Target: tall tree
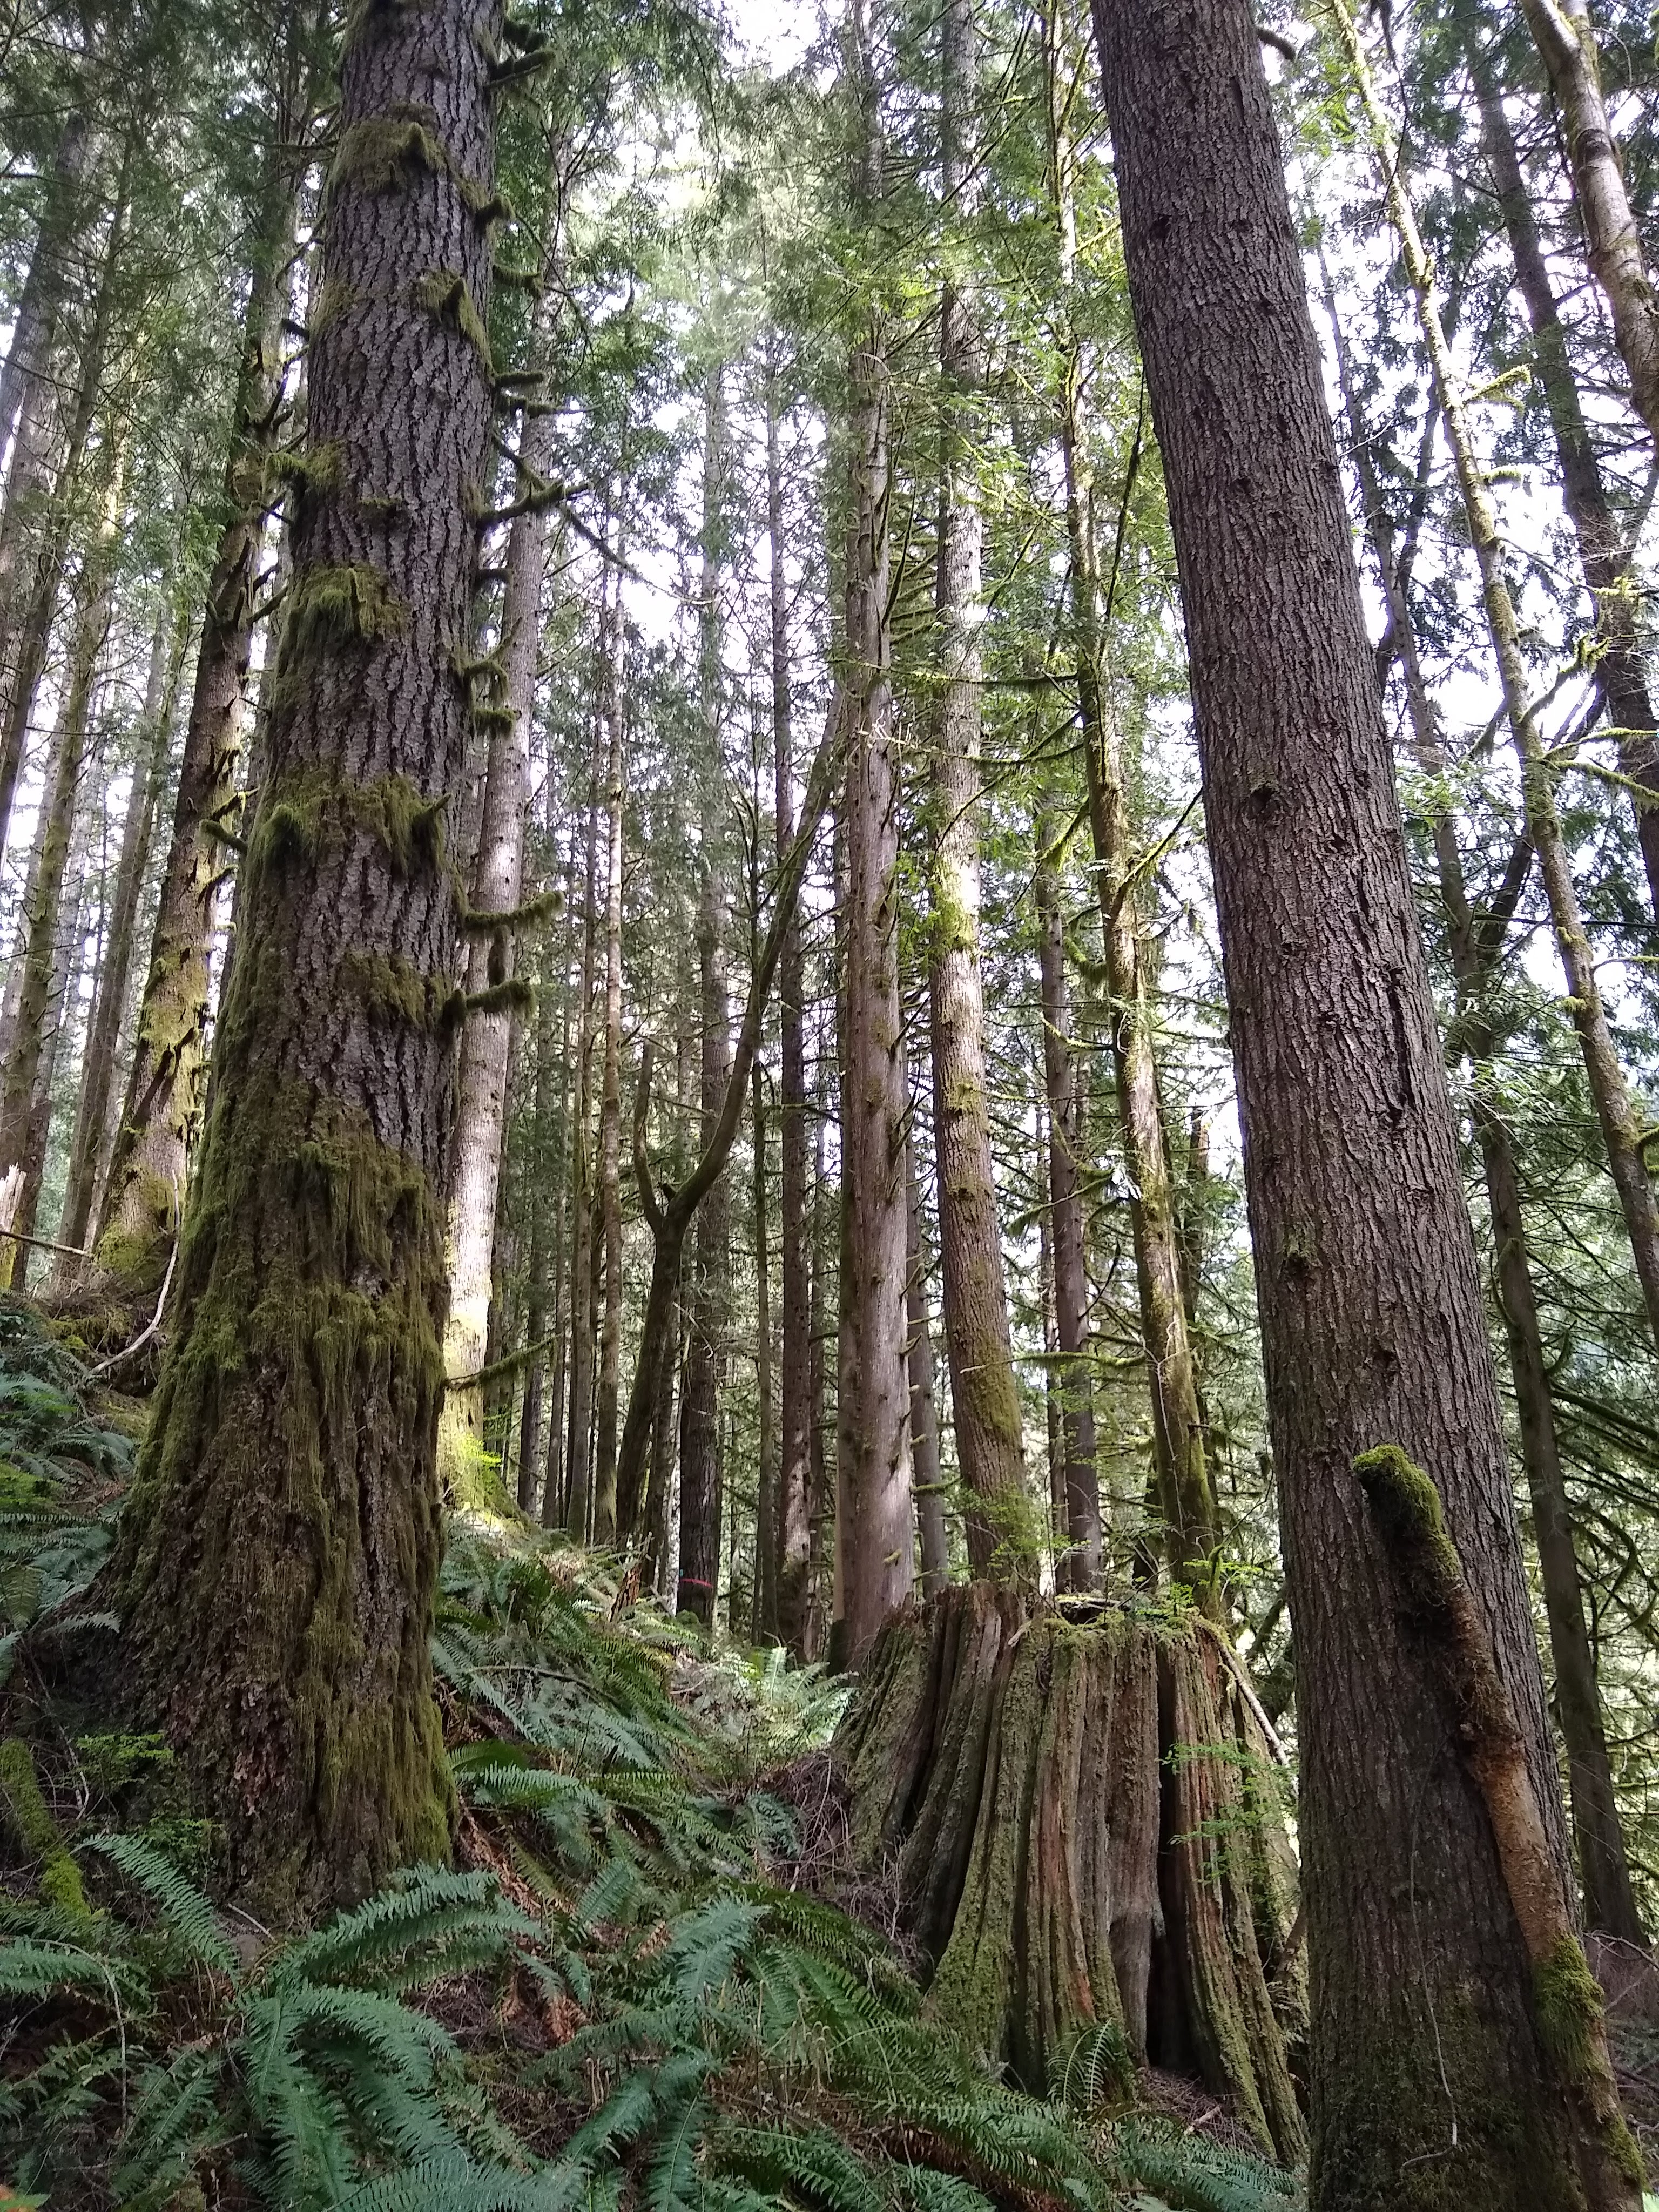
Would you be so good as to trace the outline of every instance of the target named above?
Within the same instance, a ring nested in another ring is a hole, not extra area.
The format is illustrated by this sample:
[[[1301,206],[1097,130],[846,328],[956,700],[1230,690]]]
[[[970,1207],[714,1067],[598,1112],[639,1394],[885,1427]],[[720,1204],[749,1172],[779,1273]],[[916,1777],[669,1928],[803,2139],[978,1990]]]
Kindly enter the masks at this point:
[[[902,1147],[908,1100],[898,967],[898,787],[890,676],[890,380],[883,303],[875,297],[860,302],[848,368],[844,653],[848,742],[844,815],[848,883],[843,924],[842,1388],[838,1393],[838,1556],[842,1563],[846,1661],[859,1663],[890,1611],[908,1595],[915,1577],[904,1302],[908,1229]],[[845,75],[852,117],[854,217],[872,224],[884,194],[884,146],[872,27],[866,0],[851,0],[845,37]]]
[[[1565,1858],[1540,1680],[1455,1136],[1282,160],[1253,21],[1243,0],[1097,0],[1095,20],[1115,158],[1129,284],[1164,464],[1180,574],[1231,1018],[1271,1425],[1301,1691],[1301,1829],[1312,2001],[1310,2203],[1320,2212],[1393,2203],[1540,2208],[1628,2201],[1609,2185],[1602,2129],[1583,2109],[1541,2007],[1533,1940],[1552,1900],[1565,1929]],[[1513,1802],[1483,1787],[1485,1745],[1442,1664],[1451,1606],[1509,1710],[1491,1712]],[[1525,1802],[1538,1848],[1522,1881],[1508,1815]],[[1448,1573],[1409,1583],[1415,1529]]]
[[[490,283],[494,144],[490,71],[502,21],[499,0],[442,0],[419,10],[368,5],[352,15],[343,59],[337,146],[328,183],[323,317],[313,337],[304,486],[294,527],[293,580],[258,813],[249,838],[238,944],[215,1042],[214,1107],[184,1237],[173,1335],[112,1571],[123,1609],[123,1663],[135,1702],[168,1732],[191,1782],[220,1823],[230,1881],[272,1917],[360,1894],[396,1865],[447,1851],[450,1797],[428,1655],[441,1533],[435,1458],[446,1283],[444,1232],[459,914],[441,823],[465,756],[469,699],[455,664],[466,652],[477,540],[472,509],[490,420],[490,374],[482,337]]]

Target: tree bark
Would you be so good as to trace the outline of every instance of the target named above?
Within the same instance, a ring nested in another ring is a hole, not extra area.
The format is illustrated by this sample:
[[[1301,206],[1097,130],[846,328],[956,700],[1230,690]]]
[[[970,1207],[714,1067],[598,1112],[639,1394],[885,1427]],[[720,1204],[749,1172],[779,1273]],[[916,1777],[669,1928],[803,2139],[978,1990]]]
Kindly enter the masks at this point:
[[[549,517],[546,507],[532,504],[513,518],[507,547],[498,664],[471,676],[476,718],[488,733],[488,750],[477,848],[471,882],[465,986],[469,997],[483,1001],[470,1011],[462,1031],[449,1205],[450,1286],[444,1358],[450,1378],[469,1377],[484,1364],[499,1184],[506,1130],[513,1024],[523,995],[514,992],[531,730],[534,718]],[[439,1479],[452,1496],[477,1496],[486,1448],[483,1395],[477,1386],[447,1387],[440,1431]],[[515,459],[516,477],[528,489],[546,478],[554,447],[551,416],[526,411]],[[546,357],[554,316],[545,294],[532,321],[531,369],[539,369]]]
[[[114,479],[106,486],[104,518],[85,558],[65,688],[52,749],[56,769],[40,800],[47,817],[22,952],[21,994],[0,1098],[0,1190],[12,1196],[5,1226],[24,1236],[33,1235],[50,1114],[40,1111],[40,1079],[54,991],[64,988],[59,969],[66,869],[82,795],[94,688],[112,611],[115,556],[125,493],[125,474],[118,456],[112,456]],[[0,1288],[21,1287],[27,1275],[27,1247],[7,1238],[0,1241]]]
[[[1587,1923],[1624,1942],[1644,1947],[1646,1939],[1634,1900],[1610,1764],[1554,1412],[1553,1395],[1536,1300],[1518,1164],[1507,1121],[1487,1072],[1500,1047],[1491,991],[1512,897],[1478,924],[1471,907],[1452,817],[1441,810],[1431,824],[1438,884],[1456,994],[1459,1047],[1471,1062],[1470,1108],[1483,1165],[1493,1248],[1493,1279],[1507,1344],[1556,1682],[1556,1713],[1568,1759],[1569,1796]],[[1354,461],[1405,686],[1413,754],[1426,777],[1444,779],[1446,761],[1424,671],[1390,517],[1382,495],[1372,441],[1364,421],[1328,270],[1325,289]]]
[[[1088,1299],[1084,1216],[1079,1176],[1082,1138],[1079,1090],[1071,1041],[1059,883],[1049,856],[1052,825],[1044,818],[1037,825],[1038,860],[1035,881],[1038,935],[1043,1060],[1048,1113],[1048,1200],[1053,1250],[1055,1331],[1060,1370],[1060,1463],[1068,1546],[1060,1587],[1082,1593],[1097,1588],[1100,1576],[1102,1534],[1091,1381],[1088,1364]]]
[[[1316,2212],[1457,2205],[1537,2212],[1581,2203],[1578,2127],[1557,2063],[1540,2034],[1532,1972],[1483,1795],[1459,1753],[1458,1720],[1359,1491],[1355,1457],[1387,1442],[1431,1468],[1505,1681],[1564,1887],[1565,1862],[1537,1662],[1455,1139],[1299,255],[1260,51],[1243,0],[1098,0],[1095,9],[1133,303],[1160,446],[1178,562],[1231,1024],[1269,1411],[1297,1658],[1302,1840],[1312,2003],[1310,2203]]]
[[[1588,265],[1609,304],[1616,345],[1630,377],[1632,400],[1651,435],[1659,441],[1659,309],[1644,263],[1639,231],[1628,198],[1620,156],[1603,100],[1594,28],[1583,0],[1522,0],[1522,9],[1550,79],[1561,112],[1576,201],[1585,239]]]
[[[297,185],[291,154],[273,144],[268,149],[251,259],[251,282],[223,483],[225,517],[209,583],[168,847],[138,1018],[136,1048],[97,1231],[90,1294],[138,1311],[160,1285],[178,1228],[191,1148],[204,1099],[215,897],[233,858],[222,838],[235,798],[270,469],[280,432],[282,326],[289,295]],[[333,459],[313,437],[307,450],[322,453],[325,474]]]
[[[500,0],[439,0],[422,10],[367,9],[354,15],[343,53],[338,144],[329,180],[323,292],[331,308],[313,337],[306,472],[295,520],[292,592],[269,732],[269,765],[246,862],[241,927],[215,1041],[214,1109],[182,1243],[173,1334],[110,1576],[123,1607],[121,1668],[138,1711],[166,1729],[191,1791],[221,1825],[228,1884],[279,1923],[365,1894],[398,1865],[447,1854],[451,1799],[428,1655],[441,1534],[435,1460],[447,1274],[444,1246],[460,913],[442,848],[441,816],[465,757],[469,700],[454,664],[465,652],[476,556],[473,491],[491,416],[491,376],[477,335],[489,303],[495,138],[489,73],[501,26]]]
[[[944,1325],[969,1559],[975,1573],[1033,1583],[1037,1536],[1024,1484],[1022,1408],[1013,1365],[986,1085],[983,1007],[978,946],[981,880],[978,826],[981,662],[983,526],[974,466],[975,393],[982,374],[972,283],[953,268],[940,294],[940,446],[934,611],[939,697],[933,727],[928,985]],[[972,120],[977,49],[972,0],[945,0],[939,15],[941,195],[950,222],[969,224],[979,198]]]
[[[849,742],[844,808],[848,878],[842,1131],[843,1340],[838,1399],[838,1466],[844,1470],[845,1513],[837,1512],[837,1541],[844,1568],[845,1664],[860,1664],[887,1615],[909,1595],[915,1570],[904,1295],[908,1232],[902,1146],[908,1102],[897,955],[898,785],[890,682],[888,370],[883,307],[874,298],[861,303],[848,363],[848,481],[844,641]],[[858,218],[872,222],[884,190],[883,130],[866,0],[853,0],[846,34],[846,79],[854,115],[854,200]]]
[[[566,1453],[566,1528],[578,1543],[586,1542],[589,1522],[594,1339],[592,1261],[593,1197],[590,1145],[592,1036],[597,934],[597,877],[599,809],[599,765],[602,725],[595,717],[588,793],[582,950],[580,975],[569,1184],[571,1207],[569,1415]],[[601,607],[601,653],[610,649],[607,623],[616,617]]]
[[[623,718],[621,696],[623,636],[618,623],[614,660],[605,672],[605,713],[608,726],[605,1035],[601,1081],[599,1200],[605,1272],[605,1295],[600,1333],[597,1403],[593,1533],[595,1544],[610,1547],[617,1536],[617,1454],[622,1322],[621,1109],[622,944],[623,872]]]
[[[1602,647],[1595,672],[1616,738],[1621,773],[1628,783],[1651,908],[1659,916],[1659,731],[1637,629],[1635,591],[1621,532],[1613,517],[1583,409],[1534,213],[1489,57],[1474,38],[1465,46],[1480,114],[1482,142],[1534,337],[1534,353],[1557,452],[1563,501],[1574,532]]]
[[[1106,693],[1105,632],[1088,441],[1083,410],[1085,358],[1076,333],[1066,330],[1057,396],[1070,555],[1070,610],[1107,987],[1111,996],[1109,1032],[1130,1202],[1139,1299],[1152,1401],[1154,1489],[1171,1578],[1192,1589],[1206,1610],[1218,1615],[1220,1602],[1215,1569],[1219,1537],[1190,1340],[1182,1300],[1172,1177],[1161,1119],[1147,991],[1139,940],[1132,836],[1118,741]],[[1070,295],[1075,258],[1074,154],[1063,121],[1057,57],[1051,25],[1045,37],[1051,191],[1060,244],[1063,297]],[[1138,465],[1139,441],[1129,465]]]
[[[757,1471],[753,1641],[779,1642],[777,1560],[778,1492],[773,1395],[773,1355],[768,1185],[768,1130],[765,1107],[765,1069],[757,1052],[751,1072],[752,1195],[756,1299],[756,1363],[757,1410]],[[750,977],[760,959],[758,840],[759,808],[757,791],[755,817],[757,836],[750,882]]]
[[[59,1239],[65,1245],[82,1248],[90,1228],[97,1179],[112,1110],[116,1053],[128,995],[139,898],[150,854],[157,794],[163,781],[171,739],[178,665],[173,608],[166,603],[157,617],[140,724],[140,738],[126,810],[106,939],[88,1032]],[[67,1291],[76,1271],[60,1261],[58,1282]]]
[[[933,1342],[927,1296],[927,1260],[923,1235],[921,1182],[915,1156],[914,1126],[905,1142],[905,1174],[907,1194],[907,1258],[906,1286],[907,1354],[913,1475],[921,1565],[921,1588],[924,1598],[938,1595],[949,1580],[948,1542],[939,1442]]]
[[[781,1322],[778,1618],[779,1638],[799,1656],[804,1656],[807,1565],[810,1547],[811,1355],[809,1335],[809,1258],[806,1237],[808,1120],[804,1036],[804,961],[799,922],[793,915],[783,941],[779,964],[780,1282]],[[794,839],[792,684],[776,363],[769,354],[766,380],[769,582],[776,854],[781,868]]]
[[[687,1317],[687,1365],[680,1411],[679,1566],[674,1607],[712,1627],[719,1575],[723,1473],[719,1415],[729,1300],[729,1201],[723,1174],[715,1173],[696,1212],[695,1249]],[[711,870],[705,876],[696,927],[702,1005],[700,1153],[707,1159],[714,1146],[730,1079],[728,1010],[720,961],[719,891]]]

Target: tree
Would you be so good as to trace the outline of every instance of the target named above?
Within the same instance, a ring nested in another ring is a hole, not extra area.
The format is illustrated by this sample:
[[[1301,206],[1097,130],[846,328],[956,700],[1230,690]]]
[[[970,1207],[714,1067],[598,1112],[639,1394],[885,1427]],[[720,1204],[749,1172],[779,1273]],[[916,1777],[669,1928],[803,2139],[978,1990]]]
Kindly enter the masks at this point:
[[[123,1663],[136,1705],[169,1733],[198,1796],[221,1823],[230,1882],[278,1917],[362,1893],[398,1863],[447,1852],[450,1798],[427,1655],[441,1532],[435,1465],[446,1275],[443,1236],[460,915],[441,840],[444,808],[466,750],[468,615],[476,555],[471,504],[490,416],[490,377],[483,331],[495,219],[490,68],[501,21],[497,0],[450,0],[419,11],[371,5],[353,15],[344,54],[291,584],[259,809],[249,837],[238,946],[214,1048],[214,1109],[183,1240],[174,1330],[111,1576],[123,1613]]]
[[[1498,1655],[1510,1697],[1510,1776],[1527,1775],[1546,1847],[1536,1876],[1565,1888],[1543,1705],[1450,1114],[1279,145],[1253,23],[1239,0],[1166,0],[1133,10],[1101,0],[1094,15],[1116,165],[1129,285],[1166,479],[1181,578],[1216,897],[1224,952],[1272,1433],[1302,1695],[1301,1826],[1313,2006],[1311,2203],[1322,2212],[1389,2201],[1545,2207],[1635,2200],[1607,2181],[1608,2144],[1552,2052],[1500,1828],[1436,1657],[1449,1596],[1406,1586],[1410,1550],[1362,1488],[1356,1462],[1390,1450],[1432,1472],[1410,1509],[1460,1562],[1471,1635]]]

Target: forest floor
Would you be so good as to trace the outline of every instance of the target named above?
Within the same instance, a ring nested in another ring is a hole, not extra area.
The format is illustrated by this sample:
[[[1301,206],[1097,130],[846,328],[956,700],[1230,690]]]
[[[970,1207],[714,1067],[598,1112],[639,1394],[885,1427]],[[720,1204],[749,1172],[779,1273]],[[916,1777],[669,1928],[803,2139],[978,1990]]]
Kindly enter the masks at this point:
[[[652,1607],[627,1605],[611,1565],[505,1520],[453,1527],[433,1650],[458,1802],[455,1866],[418,1869],[316,1931],[283,1941],[209,1900],[213,1831],[175,1801],[166,1743],[128,1731],[53,1688],[55,1647],[108,1636],[114,1624],[78,1605],[110,1543],[143,1408],[100,1395],[25,1307],[0,1311],[0,2205],[158,2212],[263,2206],[290,2212],[547,2212],[638,2205],[653,2212],[988,2212],[991,2207],[1292,2212],[1301,2179],[1261,2163],[1217,2100],[1171,2077],[1133,2076],[1106,2033],[1073,2051],[1049,2099],[1021,2094],[929,2018],[882,1885],[852,1870],[842,1785],[826,1747],[848,1688],[769,1654],[709,1648]]]

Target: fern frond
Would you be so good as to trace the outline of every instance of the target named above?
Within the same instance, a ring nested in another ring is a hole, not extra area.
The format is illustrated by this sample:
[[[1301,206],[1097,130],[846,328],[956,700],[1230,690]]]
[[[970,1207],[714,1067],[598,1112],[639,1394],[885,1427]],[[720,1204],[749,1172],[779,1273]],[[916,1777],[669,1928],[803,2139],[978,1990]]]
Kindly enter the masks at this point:
[[[106,1832],[84,1838],[84,1846],[111,1862],[122,1875],[156,1905],[172,1934],[190,1956],[215,1971],[234,1977],[237,1960],[209,1900],[154,1846],[136,1835]]]

